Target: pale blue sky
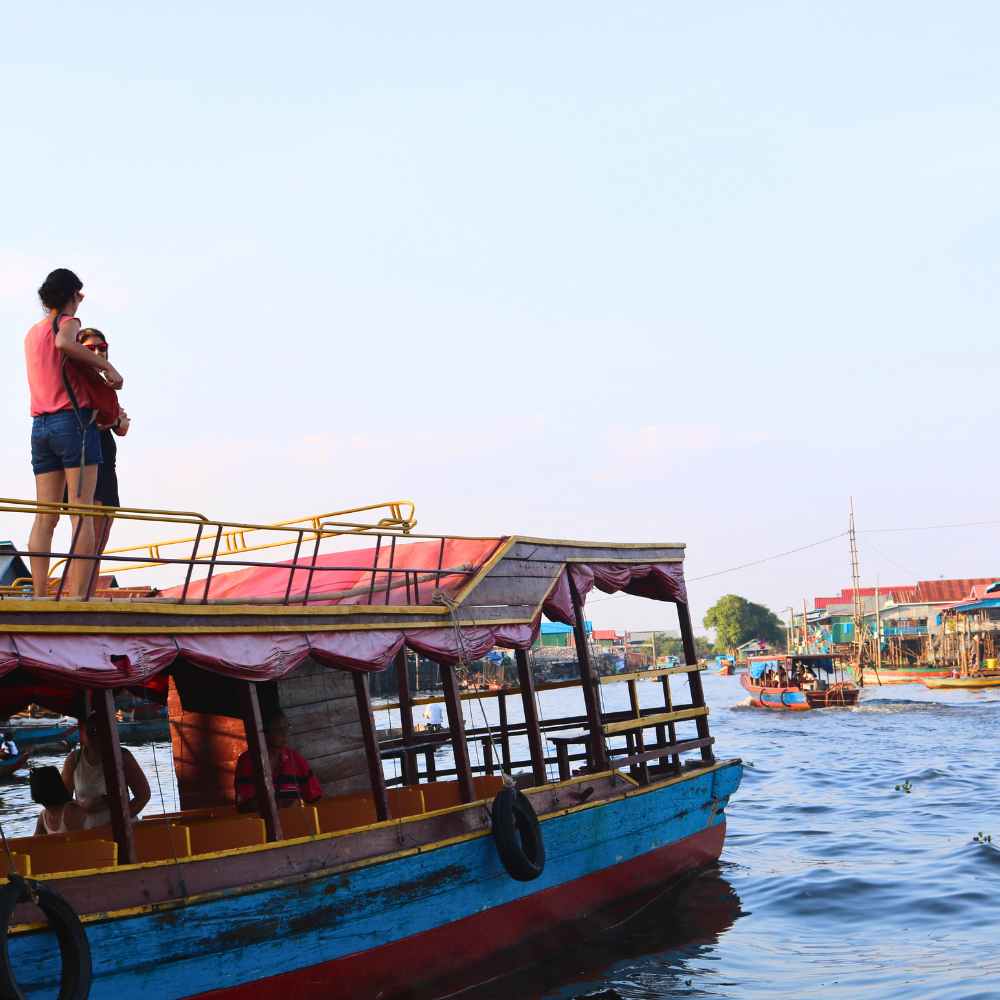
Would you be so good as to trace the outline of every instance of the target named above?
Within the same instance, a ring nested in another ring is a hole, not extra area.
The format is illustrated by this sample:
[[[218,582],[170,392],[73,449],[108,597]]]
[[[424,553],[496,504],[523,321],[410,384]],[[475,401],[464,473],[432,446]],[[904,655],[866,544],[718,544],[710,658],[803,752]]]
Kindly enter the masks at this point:
[[[120,451],[123,503],[200,509],[215,516],[269,520],[381,498],[413,497],[425,530],[688,542],[692,577],[841,531],[852,492],[863,528],[998,518],[996,463],[989,444],[995,408],[1000,69],[996,57],[1000,12],[993,4],[634,3],[299,5],[244,3],[183,4],[154,13],[124,2],[5,8],[0,75],[4,135],[0,305],[11,390],[3,399],[6,495],[32,494],[21,337],[38,315],[34,290],[51,266],[77,269],[89,293],[81,318],[107,332],[135,427]],[[997,527],[862,537],[865,582],[1000,573]],[[850,582],[845,541],[691,587],[697,619],[718,594],[733,590],[778,608]],[[593,605],[597,624],[642,627],[663,621],[659,607],[627,598]]]

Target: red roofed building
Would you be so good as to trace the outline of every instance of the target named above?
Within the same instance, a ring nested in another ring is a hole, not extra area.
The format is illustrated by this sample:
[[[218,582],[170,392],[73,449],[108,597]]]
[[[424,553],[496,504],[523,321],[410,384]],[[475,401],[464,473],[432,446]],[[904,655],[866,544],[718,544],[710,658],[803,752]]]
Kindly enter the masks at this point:
[[[981,596],[998,577],[919,581],[916,585],[891,586],[879,586],[878,592],[881,599],[880,603],[903,604],[930,604],[953,603]],[[854,588],[844,588],[839,595],[832,597],[815,597],[814,608],[820,610],[839,605],[854,605]],[[874,587],[859,588],[860,595],[865,598],[873,598],[876,592]]]
[[[625,634],[620,634],[614,629],[594,629],[592,632],[592,639],[599,649],[603,649],[624,648]]]

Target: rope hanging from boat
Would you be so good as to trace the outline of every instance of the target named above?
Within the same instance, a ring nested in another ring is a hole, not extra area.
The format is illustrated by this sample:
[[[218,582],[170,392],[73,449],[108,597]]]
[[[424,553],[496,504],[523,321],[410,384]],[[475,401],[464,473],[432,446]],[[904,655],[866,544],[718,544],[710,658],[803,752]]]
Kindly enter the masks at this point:
[[[155,740],[152,742],[154,775],[156,780],[162,813],[162,822],[170,831],[173,825],[166,815],[165,803],[159,771],[157,755],[157,744]],[[182,899],[186,902],[188,895],[174,836],[171,831],[168,837],[173,857],[176,876]],[[179,806],[180,802],[174,802],[174,806]]]
[[[536,688],[533,692],[536,712],[540,724],[540,731],[544,741],[544,730],[541,725],[545,720],[541,704],[540,693]],[[551,781],[556,780],[555,763],[545,759],[544,748],[543,743],[543,767],[545,772],[546,780]],[[528,653],[528,668],[532,675],[534,674],[534,655],[530,650]]]
[[[434,589],[432,596],[432,603],[440,604],[447,608],[455,636],[460,666],[460,672],[468,684],[469,678],[469,659],[462,631],[457,618],[457,603],[440,589]],[[482,693],[477,699],[488,736],[490,745],[490,755],[493,763],[506,784],[513,784],[513,778],[504,772],[502,757],[498,759],[497,755],[498,751],[492,730],[482,702]],[[480,687],[476,686],[474,690],[481,693]],[[459,707],[461,710],[461,699],[459,699]]]

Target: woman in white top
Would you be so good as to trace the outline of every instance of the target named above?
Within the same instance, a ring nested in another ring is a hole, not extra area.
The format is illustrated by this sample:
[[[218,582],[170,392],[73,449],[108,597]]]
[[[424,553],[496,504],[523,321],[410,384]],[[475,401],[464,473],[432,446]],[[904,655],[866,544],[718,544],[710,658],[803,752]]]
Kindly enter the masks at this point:
[[[83,828],[86,815],[81,807],[75,802],[62,780],[58,769],[52,766],[32,769],[30,776],[30,789],[32,800],[44,807],[37,818],[35,835],[65,833]]]
[[[92,713],[80,728],[80,747],[69,754],[62,767],[62,780],[67,788],[73,790],[76,801],[85,813],[84,827],[88,829],[108,824],[110,820],[107,790],[98,739],[96,714]],[[125,779],[130,793],[129,809],[132,816],[137,816],[149,801],[150,791],[148,781],[134,757],[127,749],[122,748],[121,752]]]

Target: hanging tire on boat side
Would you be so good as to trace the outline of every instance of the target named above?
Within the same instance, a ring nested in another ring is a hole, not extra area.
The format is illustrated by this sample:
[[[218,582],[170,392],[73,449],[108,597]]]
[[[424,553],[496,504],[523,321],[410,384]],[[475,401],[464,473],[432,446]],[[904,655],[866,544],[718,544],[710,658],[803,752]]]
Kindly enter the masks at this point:
[[[539,822],[531,803],[519,790],[510,785],[500,790],[494,800],[492,810],[492,832],[500,859],[508,873],[517,881],[532,881],[541,875],[545,865],[545,850]]]
[[[15,907],[20,903],[32,901],[43,911],[50,927],[57,937],[62,965],[58,1000],[85,1000],[89,996],[92,974],[90,947],[85,930],[77,914],[61,895],[39,883],[11,874],[7,885],[0,888],[0,998],[18,1000],[24,997],[11,967],[8,944],[8,929]]]

